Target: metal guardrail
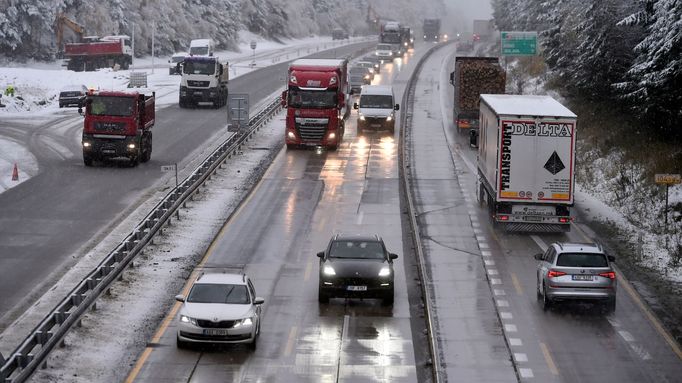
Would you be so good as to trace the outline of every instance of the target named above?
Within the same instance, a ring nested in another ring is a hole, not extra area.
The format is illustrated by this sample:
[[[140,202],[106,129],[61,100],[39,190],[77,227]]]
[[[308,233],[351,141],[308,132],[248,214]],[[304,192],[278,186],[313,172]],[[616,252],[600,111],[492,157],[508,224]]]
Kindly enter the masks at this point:
[[[250,119],[247,131],[232,135],[209,155],[189,176],[167,194],[119,245],[93,270],[35,327],[27,338],[4,360],[0,360],[0,383],[16,383],[25,382],[39,366],[44,364],[49,354],[63,339],[72,326],[80,321],[81,316],[91,307],[96,307],[96,300],[122,273],[125,269],[172,217],[176,212],[216,170],[230,156],[281,109],[280,102],[278,97]]]
[[[405,112],[401,114],[400,147],[400,167],[405,195],[407,200],[409,220],[418,263],[418,271],[421,282],[421,288],[424,301],[424,314],[427,325],[427,334],[431,356],[432,370],[432,378],[434,383],[439,383],[444,381],[440,358],[440,354],[431,305],[432,299],[428,284],[428,277],[418,224],[416,220],[416,212],[412,195],[407,163],[406,138],[406,130],[409,118],[411,124],[412,111],[413,105],[412,100],[414,96],[415,86],[419,73],[423,64],[433,52],[444,44],[438,44],[428,50],[420,60],[406,85],[402,103],[405,107]]]

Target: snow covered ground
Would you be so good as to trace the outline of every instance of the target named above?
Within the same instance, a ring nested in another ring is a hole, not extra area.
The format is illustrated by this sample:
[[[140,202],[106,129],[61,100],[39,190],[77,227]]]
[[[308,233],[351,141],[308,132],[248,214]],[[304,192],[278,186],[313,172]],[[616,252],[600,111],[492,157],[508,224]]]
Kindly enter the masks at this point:
[[[0,68],[0,91],[4,92],[8,85],[13,85],[15,89],[14,97],[3,96],[1,100],[5,107],[0,109],[0,122],[11,127],[12,122],[44,124],[55,118],[67,115],[76,115],[76,107],[59,109],[58,98],[60,90],[66,86],[82,84],[90,88],[119,90],[126,89],[131,71],[148,73],[148,88],[157,93],[157,108],[177,103],[180,77],[176,75],[169,75],[168,57],[145,57],[134,60],[134,67],[129,70],[114,71],[108,68],[92,72],[77,72],[66,70],[59,62],[18,64]],[[230,63],[230,78],[234,78],[259,68],[349,43],[376,39],[376,36],[364,37],[356,37],[349,40],[332,40],[329,36],[290,40],[284,40],[282,44],[262,39],[247,32],[242,32],[240,52],[228,51],[217,52],[216,56]],[[17,185],[39,171],[35,157],[20,144],[0,137],[0,193]],[[12,181],[13,164],[17,164],[18,181]],[[250,41],[256,41],[255,60]]]

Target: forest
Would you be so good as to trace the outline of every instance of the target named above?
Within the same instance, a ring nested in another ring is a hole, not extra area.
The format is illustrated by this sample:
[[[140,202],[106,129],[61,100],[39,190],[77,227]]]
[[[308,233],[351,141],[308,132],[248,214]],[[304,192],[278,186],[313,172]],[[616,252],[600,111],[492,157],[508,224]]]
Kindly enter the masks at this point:
[[[618,109],[638,120],[636,126],[646,127],[646,132],[637,131],[631,133],[647,135],[653,133],[658,139],[682,141],[682,131],[680,122],[682,118],[682,0],[492,0],[494,17],[497,28],[502,31],[538,31],[543,56],[553,76],[561,85],[563,92],[566,96]]]

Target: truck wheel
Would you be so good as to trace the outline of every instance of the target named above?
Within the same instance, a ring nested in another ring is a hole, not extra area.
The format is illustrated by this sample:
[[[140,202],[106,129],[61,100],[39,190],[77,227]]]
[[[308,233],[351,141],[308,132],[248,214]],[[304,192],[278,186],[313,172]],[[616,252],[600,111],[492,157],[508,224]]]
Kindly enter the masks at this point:
[[[86,167],[90,167],[93,165],[93,161],[92,157],[88,155],[84,155],[83,158],[84,163]]]
[[[141,160],[142,164],[147,162],[151,159],[152,149],[151,134],[142,152]]]

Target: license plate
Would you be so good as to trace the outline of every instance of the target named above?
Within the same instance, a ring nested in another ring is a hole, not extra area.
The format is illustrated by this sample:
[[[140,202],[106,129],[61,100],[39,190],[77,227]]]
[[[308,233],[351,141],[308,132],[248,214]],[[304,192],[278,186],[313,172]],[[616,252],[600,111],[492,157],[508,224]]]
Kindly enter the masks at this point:
[[[102,149],[102,153],[107,154],[115,154],[116,151],[113,149]]]
[[[542,221],[542,217],[534,216],[526,216],[522,218],[526,221],[536,222],[540,222]]]
[[[204,329],[203,331],[203,335],[214,336],[224,336],[228,335],[228,330],[222,329]]]
[[[381,126],[381,124],[371,124],[371,127],[378,128],[382,127]]]
[[[593,279],[592,275],[573,275],[572,278],[572,280],[581,281],[592,281]]]
[[[347,290],[350,291],[365,291],[367,290],[367,286],[347,286]]]

